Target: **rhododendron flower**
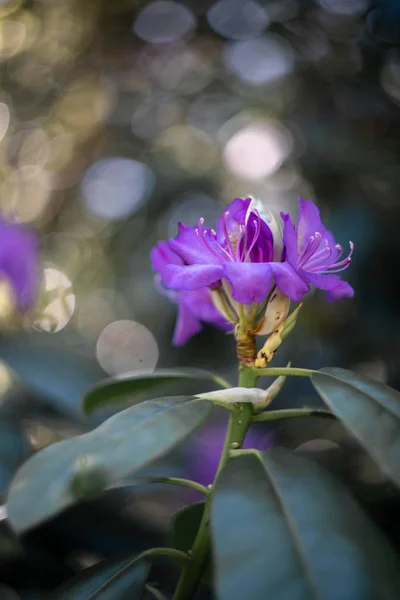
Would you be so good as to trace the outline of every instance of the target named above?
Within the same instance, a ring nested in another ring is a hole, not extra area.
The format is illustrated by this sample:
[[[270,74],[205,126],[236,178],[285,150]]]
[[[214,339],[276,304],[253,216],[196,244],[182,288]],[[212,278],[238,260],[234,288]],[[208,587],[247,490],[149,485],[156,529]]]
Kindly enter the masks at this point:
[[[262,203],[252,198],[242,199],[236,198],[226,209],[219,220],[215,231],[204,226],[204,221],[201,217],[196,227],[189,227],[182,223],[178,224],[178,233],[175,238],[160,242],[151,252],[152,266],[165,288],[161,291],[179,305],[179,315],[174,337],[174,344],[182,344],[201,329],[200,321],[209,322],[225,329],[237,324],[241,313],[247,316],[254,315],[253,332],[265,335],[273,330],[275,318],[266,319],[268,309],[277,311],[276,324],[286,317],[289,307],[289,299],[299,302],[312,284],[328,291],[328,299],[354,295],[350,285],[341,281],[337,273],[348,266],[353,248],[352,242],[350,256],[340,261],[342,250],[321,222],[318,210],[314,204],[300,199],[300,215],[295,228],[288,214],[281,213],[284,225],[283,234],[279,225]],[[264,315],[259,316],[258,306],[263,306]]]
[[[300,198],[300,213],[295,227],[289,215],[281,212],[281,216],[284,221],[284,231],[283,236],[286,253],[286,260],[293,267],[304,282],[327,291],[327,300],[333,300],[354,295],[354,289],[346,282],[342,281],[337,274],[349,266],[354,247],[354,243],[350,242],[350,252],[346,258],[342,259],[343,249],[335,240],[333,236],[322,223],[319,211],[315,204]]]
[[[16,223],[9,222],[0,217],[0,280],[7,285],[15,308],[18,312],[23,313],[32,307],[36,299],[38,288],[39,277],[38,254],[38,241],[36,235],[27,228]]]
[[[229,283],[233,300],[240,303],[249,304],[262,302],[266,299],[274,284],[286,295],[296,301],[300,300],[308,288],[289,263],[281,262],[282,256],[274,262],[274,238],[271,229],[263,219],[251,198],[245,200],[237,198],[227,208],[218,222],[216,231],[203,227],[203,219],[200,219],[197,227],[188,227],[182,223],[179,224],[179,232],[175,239],[170,239],[167,243],[170,252],[170,261],[159,271],[163,282],[168,288],[178,290],[194,290],[206,287],[216,288],[222,285],[223,279]],[[153,265],[156,271],[158,265],[157,254],[161,251],[159,246],[152,251]]]

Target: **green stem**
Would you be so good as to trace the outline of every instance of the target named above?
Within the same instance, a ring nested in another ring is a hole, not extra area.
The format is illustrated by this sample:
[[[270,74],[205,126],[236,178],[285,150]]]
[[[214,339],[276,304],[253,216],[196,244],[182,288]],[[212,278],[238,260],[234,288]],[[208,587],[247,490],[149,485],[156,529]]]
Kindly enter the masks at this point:
[[[309,377],[318,371],[310,369],[297,368],[281,367],[271,367],[265,368],[247,367],[252,371],[259,377],[266,376],[298,376]]]
[[[135,557],[135,562],[142,558],[148,556],[167,556],[179,560],[182,564],[186,564],[189,560],[189,556],[185,553],[176,549],[167,547],[155,547],[144,551]]]
[[[204,486],[197,482],[190,480],[182,478],[170,477],[141,477],[137,479],[136,478],[135,483],[143,484],[150,483],[164,483],[169,484],[176,485],[193,489],[199,492],[205,496],[209,495],[208,494],[208,489]]]
[[[258,414],[253,416],[253,422],[260,422],[276,420],[290,418],[297,418],[315,416],[326,418],[336,419],[335,415],[331,412],[320,409],[304,408],[299,409],[289,409],[275,410],[262,412]]]
[[[182,570],[174,595],[172,600],[190,600],[196,592],[209,559],[210,539],[209,526],[210,508],[212,493],[209,493],[206,499],[202,519],[190,554],[190,558]],[[214,482],[230,458],[230,451],[241,447],[248,429],[252,422],[253,414],[253,408],[251,403],[239,403],[234,405],[229,417],[229,421],[224,444]],[[257,374],[251,369],[242,365],[239,372],[239,387],[254,387],[257,379]]]
[[[146,591],[153,595],[156,600],[167,600],[166,596],[162,593],[156,588],[148,584],[146,584],[145,587]]]

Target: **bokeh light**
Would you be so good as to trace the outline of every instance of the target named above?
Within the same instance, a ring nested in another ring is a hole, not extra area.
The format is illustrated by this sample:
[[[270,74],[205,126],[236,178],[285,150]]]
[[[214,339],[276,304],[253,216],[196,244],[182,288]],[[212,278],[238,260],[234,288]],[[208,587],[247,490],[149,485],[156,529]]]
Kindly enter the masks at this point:
[[[293,53],[289,45],[276,36],[265,36],[263,37],[241,41],[228,43],[224,50],[224,60],[228,68],[245,82],[254,85],[263,85],[281,78],[288,74],[293,69]]]
[[[151,191],[154,180],[151,170],[145,165],[135,160],[119,157],[111,157],[102,159],[91,166],[86,173],[82,182],[82,192],[85,205],[92,214],[103,219],[116,220],[124,218],[133,213],[139,208]]]
[[[282,163],[289,155],[293,147],[293,141],[289,132],[279,124],[270,120],[264,120],[247,125],[235,133],[227,142],[224,149],[224,161],[228,168],[238,177],[250,180],[259,180],[271,175],[278,170]]]
[[[6,133],[9,125],[10,117],[10,113],[7,104],[0,102],[0,141],[2,140]]]
[[[35,322],[36,328],[42,331],[53,333],[58,332],[65,328],[71,319],[75,309],[76,299],[72,289],[72,284],[70,280],[64,273],[57,269],[52,267],[44,268],[43,294],[45,299],[44,306],[41,310]]]
[[[138,37],[149,43],[158,44],[172,43],[188,35],[196,27],[196,20],[193,12],[181,3],[170,0],[156,0],[142,9],[134,23],[134,31]]]
[[[209,24],[215,32],[227,38],[239,40],[255,37],[261,34],[266,29],[269,24],[269,18],[266,9],[254,0],[219,0],[208,10],[207,17]]]
[[[158,361],[159,353],[158,344],[150,330],[144,326],[132,320],[119,320],[107,325],[103,330],[99,336],[96,347],[96,352],[97,358],[101,366],[108,374],[113,375],[121,374],[133,371],[153,371]]]
[[[318,0],[318,3],[327,11],[334,14],[344,16],[353,16],[361,14],[365,11],[368,5],[366,0]]]

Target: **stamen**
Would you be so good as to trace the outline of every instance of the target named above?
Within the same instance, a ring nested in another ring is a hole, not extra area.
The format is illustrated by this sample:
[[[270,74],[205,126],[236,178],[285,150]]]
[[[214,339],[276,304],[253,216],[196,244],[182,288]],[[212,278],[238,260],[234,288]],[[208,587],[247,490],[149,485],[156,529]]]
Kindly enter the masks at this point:
[[[321,264],[321,258],[319,261],[315,261],[314,259],[307,264],[307,270],[310,271],[316,272],[320,274],[331,274],[338,273],[344,270],[348,267],[352,260],[351,256],[352,256],[354,249],[354,245],[351,241],[349,242],[350,248],[350,254],[343,260],[337,263],[337,259],[340,258],[343,249],[340,247],[341,251],[339,255],[336,260],[336,262],[330,265],[325,265]],[[318,267],[325,269],[319,272]],[[333,250],[329,248],[331,254]],[[339,249],[337,246],[334,247]]]
[[[299,266],[303,266],[311,256],[312,256],[319,246],[321,239],[321,235],[319,232],[315,232],[314,236],[310,237],[307,245],[300,257]]]
[[[240,225],[240,234],[237,246],[236,253],[236,259],[240,262],[244,262],[245,252],[246,254],[247,238],[247,229],[246,225]],[[242,244],[242,248],[240,249],[241,244]]]
[[[226,240],[226,242],[231,253],[232,260],[234,260],[235,256],[235,251],[232,245],[227,226],[226,221],[226,220],[229,215],[229,211],[225,211],[222,216],[223,228]]]
[[[200,218],[199,223],[199,227],[195,229],[195,234],[202,239],[203,242],[206,248],[215,256],[220,260],[224,258],[222,256],[217,253],[213,247],[211,246],[206,238],[206,233],[203,227],[204,222],[204,218]],[[218,244],[218,248],[222,250],[225,253],[229,260],[233,261],[232,260],[231,256],[227,253],[225,249],[223,248]]]
[[[349,243],[350,249],[349,255],[343,260],[340,262],[336,262],[332,265],[329,267],[327,267],[328,269],[333,268],[342,267],[343,265],[345,269],[350,264],[352,255],[354,250],[354,244],[351,240]]]
[[[318,266],[318,264],[324,263],[330,259],[332,255],[333,251],[329,246],[326,246],[326,247],[320,250],[311,257],[311,260],[307,261],[307,265],[306,266],[308,271],[309,269],[313,267]],[[327,252],[328,252],[328,256],[324,257],[322,255]]]

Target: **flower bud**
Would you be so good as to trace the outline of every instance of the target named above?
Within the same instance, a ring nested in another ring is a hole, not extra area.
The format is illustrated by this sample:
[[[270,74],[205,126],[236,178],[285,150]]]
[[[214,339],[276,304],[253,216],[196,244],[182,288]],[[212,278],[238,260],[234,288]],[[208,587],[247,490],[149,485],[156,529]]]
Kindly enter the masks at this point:
[[[288,336],[295,327],[298,315],[302,305],[301,303],[279,326],[277,330],[270,335],[263,347],[259,352],[255,361],[256,368],[265,368],[272,360],[276,351],[282,343]]]

